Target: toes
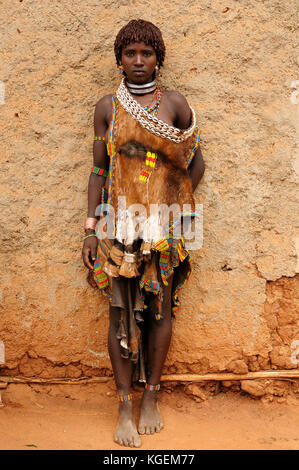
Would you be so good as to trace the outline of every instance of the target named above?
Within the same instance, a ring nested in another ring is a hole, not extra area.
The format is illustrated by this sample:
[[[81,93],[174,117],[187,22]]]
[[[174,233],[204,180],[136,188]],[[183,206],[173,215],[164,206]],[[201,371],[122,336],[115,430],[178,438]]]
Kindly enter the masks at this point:
[[[136,447],[140,447],[141,445],[141,441],[138,436],[134,438],[134,446]]]
[[[114,434],[114,441],[118,444],[122,446],[124,445],[124,441],[118,434]]]
[[[145,427],[143,425],[139,425],[138,428],[138,433],[141,434],[145,434]]]
[[[116,441],[118,444],[122,446],[123,444],[123,442],[121,438],[117,438]]]
[[[155,426],[151,426],[150,430],[151,434],[154,434],[155,432]]]
[[[147,435],[151,434],[151,430],[150,427],[147,426],[145,429],[145,431]]]

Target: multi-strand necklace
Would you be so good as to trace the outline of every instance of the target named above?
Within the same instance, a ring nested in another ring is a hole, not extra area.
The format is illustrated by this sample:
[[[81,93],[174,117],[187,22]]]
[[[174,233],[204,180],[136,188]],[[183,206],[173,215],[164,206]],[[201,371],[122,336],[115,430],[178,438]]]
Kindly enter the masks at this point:
[[[192,114],[192,120],[191,125],[188,129],[184,130],[169,125],[158,118],[138,103],[131,94],[125,84],[125,80],[123,78],[116,92],[117,99],[125,110],[146,129],[150,132],[160,137],[166,138],[177,143],[183,142],[193,134],[196,124],[196,117],[193,108],[190,106]]]
[[[126,80],[125,83],[127,87],[132,94],[137,94],[135,95],[141,94],[139,95],[149,93],[155,91],[157,86],[156,84],[156,80],[154,80],[151,82],[143,84],[140,85],[131,83]]]
[[[143,107],[146,111],[154,115],[158,114],[158,111],[161,99],[162,92],[160,87],[156,85],[156,81],[155,80],[149,83],[141,85],[132,84],[127,81],[125,82],[127,87],[131,94],[143,95],[152,92],[154,92],[152,96],[149,104]]]

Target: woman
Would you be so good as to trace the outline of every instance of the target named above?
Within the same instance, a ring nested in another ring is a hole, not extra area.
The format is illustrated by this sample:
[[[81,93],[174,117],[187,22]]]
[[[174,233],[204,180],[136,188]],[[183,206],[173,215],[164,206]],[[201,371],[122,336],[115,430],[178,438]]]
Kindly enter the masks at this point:
[[[199,146],[199,130],[196,126],[194,113],[183,96],[178,92],[161,90],[156,83],[156,77],[164,62],[165,48],[160,30],[150,22],[142,20],[132,20],[118,32],[114,46],[116,61],[123,78],[115,95],[104,96],[96,105],[94,120],[94,165],[90,176],[88,190],[88,216],[85,222],[86,237],[83,248],[83,261],[89,272],[88,281],[97,288],[110,300],[110,322],[108,338],[108,347],[119,398],[119,420],[113,439],[121,445],[136,447],[141,445],[139,434],[159,432],[163,425],[157,401],[160,378],[170,343],[174,313],[179,304],[178,291],[190,274],[190,256],[184,245],[183,237],[174,237],[174,227],[181,223],[184,204],[188,204],[194,217],[194,204],[193,193],[204,172],[204,165]],[[131,386],[133,381],[146,382],[142,400],[138,430],[133,419]],[[177,219],[174,214],[169,219],[151,211],[154,204],[169,206],[176,202],[181,211]],[[100,220],[109,215],[113,221],[113,234],[100,234],[96,210],[100,200],[102,202]],[[121,203],[125,198],[125,207]]]

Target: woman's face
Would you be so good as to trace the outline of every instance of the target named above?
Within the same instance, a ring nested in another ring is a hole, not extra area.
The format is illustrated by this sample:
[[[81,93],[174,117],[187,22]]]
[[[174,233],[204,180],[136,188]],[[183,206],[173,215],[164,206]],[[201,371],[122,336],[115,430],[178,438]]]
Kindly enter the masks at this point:
[[[147,45],[143,42],[135,42],[125,46],[122,50],[121,63],[123,67],[125,73],[129,82],[138,84],[142,84],[150,82],[153,80],[153,74],[157,63],[157,59],[155,51],[151,45]]]

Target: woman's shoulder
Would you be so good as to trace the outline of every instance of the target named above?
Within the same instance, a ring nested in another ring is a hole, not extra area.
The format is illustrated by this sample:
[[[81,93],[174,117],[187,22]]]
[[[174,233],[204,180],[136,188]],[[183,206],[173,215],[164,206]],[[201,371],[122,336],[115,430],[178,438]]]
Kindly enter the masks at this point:
[[[165,89],[164,94],[171,103],[180,107],[183,106],[189,107],[188,103],[184,95],[178,91],[176,90],[166,90]]]
[[[191,117],[191,110],[189,105],[185,96],[178,91],[174,90],[168,90],[164,92],[164,95],[168,103],[167,103],[170,110],[173,114],[175,116],[174,121],[175,126],[181,129],[186,129],[190,125]]]
[[[98,122],[105,121],[109,123],[111,119],[112,109],[112,100],[113,94],[107,94],[99,99],[95,106],[95,122]]]
[[[113,94],[108,94],[106,95],[105,95],[98,100],[95,106],[97,108],[102,108],[107,106],[111,106],[111,102],[112,100]]]

